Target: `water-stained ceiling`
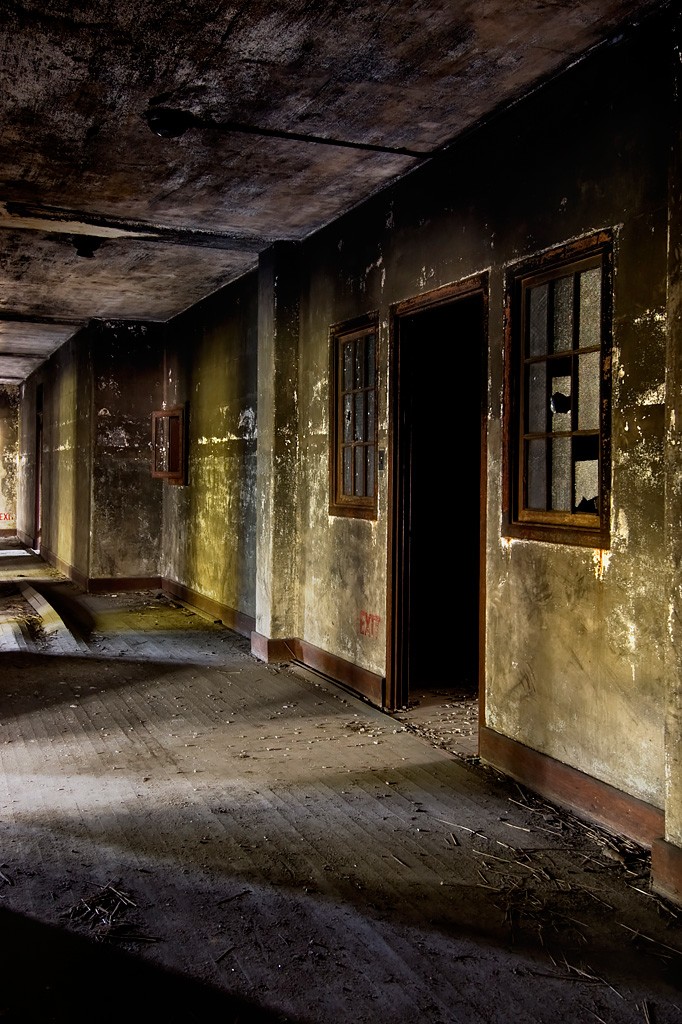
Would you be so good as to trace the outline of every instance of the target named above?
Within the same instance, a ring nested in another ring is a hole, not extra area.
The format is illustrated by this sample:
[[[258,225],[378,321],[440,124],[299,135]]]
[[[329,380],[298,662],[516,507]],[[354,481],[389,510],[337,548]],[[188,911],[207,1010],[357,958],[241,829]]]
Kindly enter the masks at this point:
[[[164,321],[256,266],[259,252],[276,240],[300,240],[423,162],[467,130],[662,4],[649,0],[376,0],[362,5],[346,0],[175,0],[47,0],[2,0],[0,35],[0,381],[19,381],[92,318]]]

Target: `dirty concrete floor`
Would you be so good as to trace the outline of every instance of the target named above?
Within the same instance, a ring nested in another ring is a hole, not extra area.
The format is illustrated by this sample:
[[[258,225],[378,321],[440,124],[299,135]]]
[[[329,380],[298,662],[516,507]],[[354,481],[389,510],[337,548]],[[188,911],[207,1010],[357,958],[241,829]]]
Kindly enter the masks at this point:
[[[0,632],[0,1018],[9,1022],[138,1021],[285,1021],[309,1024],[503,1022],[682,1024],[682,912],[649,891],[647,851],[548,804],[478,761],[465,744],[451,753],[448,712],[449,691],[432,695],[445,717],[429,719],[425,706],[389,716],[296,665],[266,666],[251,656],[247,639],[153,591],[87,596],[29,554],[9,554],[0,557],[0,622],[44,612],[44,622]]]

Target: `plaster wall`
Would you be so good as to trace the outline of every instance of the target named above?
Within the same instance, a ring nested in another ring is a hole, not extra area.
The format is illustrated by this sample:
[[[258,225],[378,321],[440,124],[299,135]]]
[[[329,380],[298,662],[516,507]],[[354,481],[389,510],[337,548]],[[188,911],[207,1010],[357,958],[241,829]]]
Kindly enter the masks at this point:
[[[16,385],[0,384],[0,532],[15,532],[17,525],[17,471],[18,449],[18,417],[19,391]]]
[[[37,384],[42,383],[44,389],[42,446],[40,455],[42,462],[41,549],[57,557],[65,565],[84,575],[88,573],[90,508],[91,436],[91,369],[87,347],[80,333],[61,347],[44,368],[29,379],[32,411],[35,418],[35,396]]]
[[[162,575],[247,616],[255,617],[257,386],[256,375],[258,282],[256,273],[219,292],[171,322],[167,328],[164,379],[161,399],[167,406],[186,405],[188,420],[188,478],[185,487],[154,481],[163,502],[163,536]]]
[[[161,492],[159,481],[151,478],[151,412],[160,402],[162,353],[161,328],[154,324],[99,322],[88,327],[88,339],[92,353],[93,393],[92,502],[89,576],[93,578],[158,576],[161,545]]]
[[[35,394],[37,374],[33,375],[21,385],[18,428],[18,465],[17,488],[17,533],[31,544],[35,539],[36,528],[35,515],[35,496],[37,467],[36,452],[36,421]]]
[[[384,616],[387,589],[387,477],[381,476],[377,522],[328,517],[328,326],[376,308],[381,323],[380,447],[386,445],[389,329],[393,304],[485,271],[489,281],[489,340],[484,403],[488,410],[485,659],[485,723],[493,729],[660,807],[663,803],[667,562],[663,542],[667,188],[672,53],[665,22],[603,49],[461,142],[449,157],[420,170],[310,240],[305,246],[300,358],[302,623],[304,639],[376,672],[385,672],[385,633],[380,627],[374,639],[360,636],[362,608]],[[504,305],[506,273],[518,260],[605,227],[615,235],[612,428],[612,544],[608,551],[505,539],[503,527]],[[441,644],[446,652],[452,623],[456,622],[458,545],[476,543],[458,506],[456,448],[451,437],[434,438],[434,529],[442,533],[442,566],[452,567],[446,590],[434,571],[432,633],[423,644]],[[442,349],[452,339],[424,338],[424,353],[438,376]],[[467,431],[456,419],[456,389],[469,383],[452,379],[453,431]]]
[[[677,17],[674,27],[676,89],[671,144],[671,163],[669,185],[670,210],[668,244],[668,265],[669,279],[667,312],[668,324],[667,376],[666,383],[666,507],[665,528],[666,550],[670,561],[669,602],[667,617],[668,643],[665,662],[668,683],[666,727],[666,840],[682,847],[682,645],[679,640],[679,631],[682,618],[682,475],[679,470],[682,447],[682,58],[682,11]]]

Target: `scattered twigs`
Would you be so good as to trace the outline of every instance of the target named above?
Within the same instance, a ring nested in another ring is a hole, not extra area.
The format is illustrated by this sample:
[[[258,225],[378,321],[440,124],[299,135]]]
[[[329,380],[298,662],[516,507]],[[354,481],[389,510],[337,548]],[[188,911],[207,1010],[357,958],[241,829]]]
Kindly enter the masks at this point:
[[[5,883],[10,886],[13,886],[14,884],[10,877],[9,877],[1,871],[0,872],[0,880],[1,880]]]
[[[448,820],[436,818],[435,820],[447,825],[450,827],[460,829],[472,835],[478,836],[488,841],[488,837],[483,834],[480,830],[472,829],[462,825],[448,821]]]
[[[610,910],[614,909],[612,905],[603,900],[590,890],[580,885],[580,891],[584,892],[594,900],[603,906]]]
[[[214,960],[216,964],[220,962],[236,948],[234,944],[232,946],[220,953]]]
[[[565,954],[563,958],[567,971],[571,974],[572,972],[587,981],[603,984],[616,994],[620,999],[625,998],[616,989],[602,978],[592,972],[568,963]]]
[[[114,925],[108,929],[106,933],[107,939],[116,940],[126,942],[141,942],[151,944],[160,941],[157,937],[147,935],[139,932],[133,924],[122,922]]]
[[[116,918],[126,911],[128,907],[136,905],[130,897],[110,884],[106,884],[92,897],[80,900],[69,912],[71,919],[91,924],[92,926],[101,925],[109,928]]]
[[[642,939],[679,956],[682,956],[682,951],[673,947],[671,947],[652,938],[639,931],[619,922],[620,926],[632,933],[636,939]]]
[[[646,1024],[655,1024],[653,1013],[653,1008],[650,1003],[646,999],[637,1007],[641,1010],[645,1023]]]
[[[230,895],[222,898],[216,901],[216,906],[220,906],[224,904],[251,893],[250,889],[246,888]]]

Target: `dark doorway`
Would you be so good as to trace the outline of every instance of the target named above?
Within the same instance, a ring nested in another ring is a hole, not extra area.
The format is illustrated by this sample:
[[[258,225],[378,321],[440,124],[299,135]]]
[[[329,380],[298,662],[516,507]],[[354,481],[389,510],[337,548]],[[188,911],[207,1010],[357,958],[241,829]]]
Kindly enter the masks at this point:
[[[482,590],[482,549],[485,477],[484,470],[486,293],[483,280],[478,278],[464,287],[396,307],[391,361],[392,379],[392,577],[390,645],[387,691],[391,709],[408,707],[417,694],[455,692],[476,696],[479,692]]]

